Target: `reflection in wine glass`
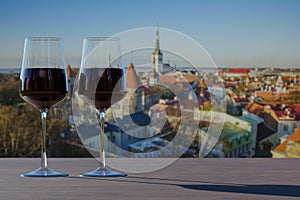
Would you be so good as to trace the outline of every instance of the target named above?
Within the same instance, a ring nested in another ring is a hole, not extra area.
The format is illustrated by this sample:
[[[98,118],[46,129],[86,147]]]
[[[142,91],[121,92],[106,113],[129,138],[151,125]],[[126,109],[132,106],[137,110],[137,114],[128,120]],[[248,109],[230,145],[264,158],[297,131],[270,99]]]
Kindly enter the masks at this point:
[[[63,100],[66,96],[68,92],[67,81],[63,52],[62,38],[48,37],[33,37],[31,38],[26,38],[25,43],[22,67],[20,77],[20,90],[19,88],[20,95],[24,100],[40,110],[42,121],[42,130],[41,153],[41,165],[38,169],[28,173],[23,174],[20,176],[39,177],[68,176],[68,174],[54,171],[48,168],[46,152],[46,118],[48,110],[54,105]]]
[[[79,96],[91,105],[95,107],[98,111],[97,116],[100,126],[100,154],[99,167],[91,172],[80,174],[80,176],[126,176],[125,174],[117,172],[107,168],[105,160],[105,136],[104,131],[105,111],[113,104],[121,100],[126,95],[126,86],[123,66],[120,57],[120,43],[119,38],[109,37],[92,37],[88,38],[85,38],[83,42],[83,47],[81,64],[78,78],[78,87],[74,90]],[[118,58],[118,62],[114,62],[114,66],[111,65],[111,60]]]

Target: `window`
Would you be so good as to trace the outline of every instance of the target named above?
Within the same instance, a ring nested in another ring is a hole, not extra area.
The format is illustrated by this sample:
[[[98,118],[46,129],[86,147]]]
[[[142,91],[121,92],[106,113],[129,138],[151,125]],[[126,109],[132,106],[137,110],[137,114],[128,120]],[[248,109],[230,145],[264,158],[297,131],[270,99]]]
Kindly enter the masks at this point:
[[[288,130],[288,125],[284,125],[283,127],[283,131],[287,132]]]

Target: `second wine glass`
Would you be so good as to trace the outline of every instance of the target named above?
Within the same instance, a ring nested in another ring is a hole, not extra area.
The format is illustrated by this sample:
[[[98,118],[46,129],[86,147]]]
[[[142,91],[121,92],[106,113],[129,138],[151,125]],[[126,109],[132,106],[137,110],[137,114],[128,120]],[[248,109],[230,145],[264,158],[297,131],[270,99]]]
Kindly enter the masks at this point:
[[[107,168],[105,158],[105,134],[104,130],[105,112],[111,105],[121,100],[126,95],[126,86],[124,73],[124,69],[122,63],[122,59],[120,59],[120,39],[113,37],[90,37],[84,39],[83,44],[82,57],[78,80],[77,94],[87,102],[97,109],[97,117],[100,127],[100,150],[99,165],[97,169],[89,172],[80,174],[80,176],[97,177],[127,176],[127,175]]]

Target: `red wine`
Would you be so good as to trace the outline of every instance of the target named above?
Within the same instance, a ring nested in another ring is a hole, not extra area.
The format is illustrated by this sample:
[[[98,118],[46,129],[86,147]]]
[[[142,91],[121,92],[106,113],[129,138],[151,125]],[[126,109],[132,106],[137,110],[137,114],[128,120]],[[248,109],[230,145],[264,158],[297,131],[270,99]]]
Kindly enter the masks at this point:
[[[125,93],[125,81],[122,81],[121,78],[124,78],[124,70],[119,68],[88,68],[84,69],[80,72],[79,79],[79,91],[78,89],[79,94],[83,96],[89,103],[94,105],[97,109],[101,109],[103,110],[109,108],[113,104],[119,101],[124,97]]]
[[[39,108],[49,108],[57,103],[61,101],[66,97],[67,93],[67,84],[66,73],[64,69],[50,68],[27,68],[22,71],[20,79],[20,96],[27,102]]]

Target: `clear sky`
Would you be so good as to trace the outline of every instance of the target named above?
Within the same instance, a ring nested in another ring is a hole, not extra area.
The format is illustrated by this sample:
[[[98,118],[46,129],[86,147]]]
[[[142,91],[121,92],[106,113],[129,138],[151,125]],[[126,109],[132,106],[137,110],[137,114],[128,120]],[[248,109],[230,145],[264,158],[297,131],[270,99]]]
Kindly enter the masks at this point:
[[[79,66],[83,38],[89,36],[104,36],[113,35],[119,32],[134,28],[154,26],[158,23],[160,27],[170,28],[186,34],[198,41],[209,53],[219,66],[277,66],[300,67],[300,0],[294,0],[0,0],[0,67],[20,67],[21,63],[24,42],[24,38],[30,36],[58,36],[64,39],[66,63],[75,66]]]

